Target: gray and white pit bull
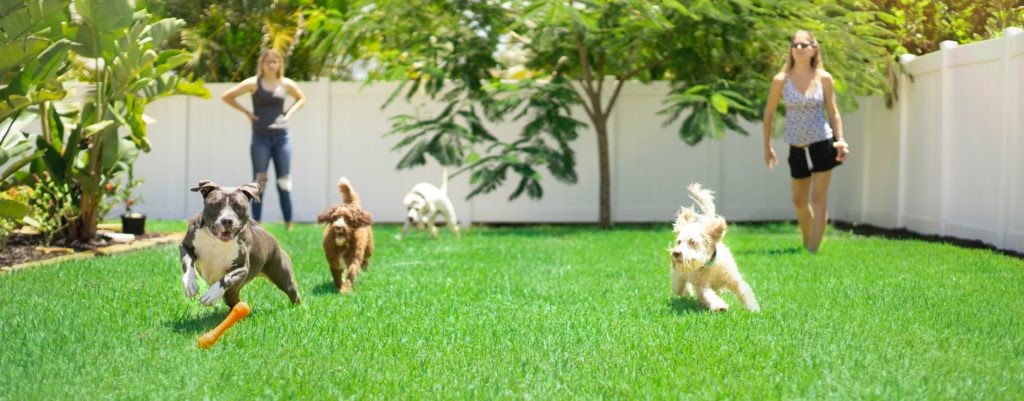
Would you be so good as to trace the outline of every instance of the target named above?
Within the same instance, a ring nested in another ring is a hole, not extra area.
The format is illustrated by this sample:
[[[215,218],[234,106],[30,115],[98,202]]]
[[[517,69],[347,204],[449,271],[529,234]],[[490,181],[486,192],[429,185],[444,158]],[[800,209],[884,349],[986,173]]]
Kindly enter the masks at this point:
[[[243,286],[261,274],[286,293],[293,304],[300,304],[301,300],[289,256],[280,246],[275,238],[255,221],[250,221],[248,213],[250,201],[258,202],[261,188],[255,182],[237,187],[222,187],[211,181],[203,180],[190,191],[202,193],[204,200],[204,210],[192,218],[187,232],[179,247],[183,272],[182,281],[186,297],[193,298],[198,292],[197,271],[210,287],[200,298],[201,304],[209,306],[222,297],[230,309],[240,301],[239,295]]]

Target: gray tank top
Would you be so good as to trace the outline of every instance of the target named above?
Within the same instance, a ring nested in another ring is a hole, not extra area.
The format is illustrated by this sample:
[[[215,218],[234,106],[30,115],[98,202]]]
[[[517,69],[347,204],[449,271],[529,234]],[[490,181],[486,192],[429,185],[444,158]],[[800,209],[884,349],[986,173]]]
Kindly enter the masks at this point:
[[[258,120],[252,122],[252,131],[256,134],[274,134],[286,131],[287,127],[286,123],[280,121],[284,113],[284,105],[287,93],[282,82],[272,92],[264,89],[258,78],[255,92],[252,93],[253,109],[253,113],[257,116]]]
[[[791,145],[802,146],[828,139],[833,137],[833,132],[825,118],[824,111],[824,98],[823,89],[820,82],[816,83],[817,87],[807,96],[797,90],[787,76],[782,96],[786,109],[784,132],[784,142]]]

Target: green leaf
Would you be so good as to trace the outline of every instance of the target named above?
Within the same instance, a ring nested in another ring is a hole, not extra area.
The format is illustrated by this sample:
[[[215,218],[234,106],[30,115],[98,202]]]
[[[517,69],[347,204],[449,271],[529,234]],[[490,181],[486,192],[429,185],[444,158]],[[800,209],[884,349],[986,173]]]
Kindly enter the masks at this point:
[[[713,93],[710,98],[710,103],[715,110],[720,114],[724,114],[728,113],[728,101],[726,97],[719,93]]]
[[[116,130],[111,130],[103,134],[102,170],[106,176],[112,176],[121,173],[127,172],[136,159],[139,153],[139,147],[131,140],[123,138],[118,138]]]
[[[22,217],[22,222],[32,227],[39,228],[40,228],[44,225],[42,223],[35,219],[30,216],[27,215]]]
[[[82,188],[84,193],[91,194],[99,194],[101,190],[99,183],[100,177],[95,177],[91,175],[84,172],[79,171],[74,173],[73,176],[75,180]]]
[[[104,120],[85,127],[84,131],[85,135],[83,135],[87,138],[92,136],[107,129],[116,124],[116,122],[112,120]]]
[[[210,91],[204,86],[204,82],[201,80],[193,82],[184,80],[180,80],[175,87],[177,94],[194,96],[206,99],[210,98]]]
[[[17,157],[33,148],[33,144],[29,140],[25,140],[8,148],[0,149],[0,165],[6,164],[10,160]]]
[[[30,207],[25,203],[12,199],[0,198],[0,218],[12,220],[20,220],[29,213]]]
[[[43,152],[41,159],[45,168],[54,180],[61,182],[65,180],[67,168],[61,155],[59,150],[56,149],[41,136],[36,138],[36,148]]]
[[[133,2],[126,0],[74,0],[75,9],[82,19],[87,29],[97,34],[104,32],[108,32],[120,30],[128,27],[132,24],[134,12]]]
[[[180,29],[185,26],[184,20],[176,18],[165,18],[149,25],[149,34],[153,47],[159,47],[169,38],[173,35]]]
[[[0,74],[6,73],[10,69],[19,65],[26,60],[37,55],[51,45],[50,41],[43,38],[32,37],[21,40],[0,44]]]
[[[44,154],[44,151],[38,151],[18,159],[8,165],[0,174],[0,180],[5,182],[13,175],[24,167]],[[4,163],[0,163],[1,166]]]

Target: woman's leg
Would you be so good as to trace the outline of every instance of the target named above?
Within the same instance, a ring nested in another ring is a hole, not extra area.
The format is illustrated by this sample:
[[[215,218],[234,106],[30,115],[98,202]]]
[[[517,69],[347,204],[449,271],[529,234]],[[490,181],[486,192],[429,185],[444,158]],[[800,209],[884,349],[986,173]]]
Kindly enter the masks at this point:
[[[801,232],[804,247],[809,249],[810,243],[813,213],[809,203],[809,199],[812,178],[805,178],[795,179],[791,179],[792,202],[795,209],[798,223]]]
[[[291,150],[291,143],[290,136],[285,134],[275,143],[272,154],[274,165],[278,191],[283,215],[287,229],[291,229],[292,215],[292,202],[291,198],[292,182],[290,172]]]
[[[271,148],[264,138],[254,134],[250,149],[253,168],[253,178],[260,186],[260,202],[251,202],[252,208],[252,216],[254,220],[260,221],[262,213],[262,201],[267,179],[267,173],[271,155]]]
[[[813,173],[811,177],[811,207],[813,216],[811,227],[811,238],[808,244],[808,250],[813,253],[817,253],[821,244],[828,219],[827,203],[828,201],[828,191],[830,183],[831,174],[831,170],[827,171]]]

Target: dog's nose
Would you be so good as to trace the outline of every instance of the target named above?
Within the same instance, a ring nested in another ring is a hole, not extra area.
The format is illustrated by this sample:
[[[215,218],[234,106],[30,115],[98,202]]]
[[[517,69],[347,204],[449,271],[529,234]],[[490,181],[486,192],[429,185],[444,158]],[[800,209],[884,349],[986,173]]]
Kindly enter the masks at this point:
[[[226,218],[222,218],[220,221],[221,224],[225,226],[229,227],[233,225],[233,221],[230,219]]]
[[[681,257],[681,252],[679,251],[673,251],[672,254],[673,257],[677,258]]]

